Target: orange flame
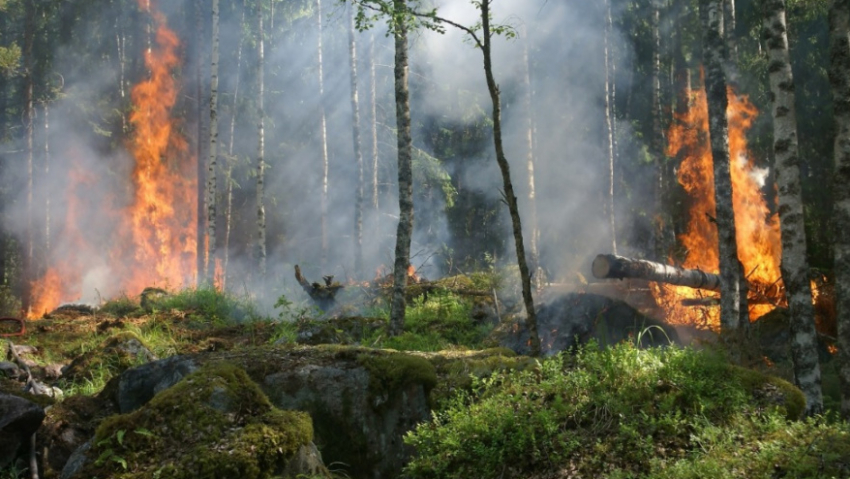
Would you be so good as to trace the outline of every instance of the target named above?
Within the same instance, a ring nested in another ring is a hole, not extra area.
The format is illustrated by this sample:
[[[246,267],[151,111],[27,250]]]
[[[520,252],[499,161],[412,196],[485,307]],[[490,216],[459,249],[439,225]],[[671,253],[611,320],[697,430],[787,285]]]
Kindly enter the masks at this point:
[[[761,190],[760,175],[747,149],[746,134],[759,113],[746,96],[738,95],[729,88],[727,115],[729,127],[729,143],[738,253],[749,282],[759,289],[769,289],[772,285],[780,294],[773,301],[777,303],[784,303],[780,269],[781,246],[778,215],[770,213]],[[683,158],[677,174],[680,183],[692,200],[687,231],[678,238],[687,253],[683,266],[717,273],[719,267],[717,229],[714,221],[715,209],[713,165],[708,133],[708,110],[704,89],[688,91],[691,107],[669,128],[667,156]],[[674,323],[703,325],[712,328],[719,328],[719,309],[710,307],[686,307],[681,305],[682,299],[716,295],[689,288],[666,285],[655,285],[656,300],[668,311],[668,320]],[[755,304],[750,307],[750,319],[755,319],[774,308],[775,304]]]
[[[136,294],[149,286],[182,286],[193,278],[197,251],[196,158],[189,154],[187,142],[178,131],[179,123],[171,114],[178,98],[179,84],[175,74],[181,63],[178,53],[180,42],[175,33],[168,28],[165,15],[152,10],[149,0],[139,0],[140,8],[150,13],[156,26],[155,42],[145,53],[145,64],[151,75],[132,89],[133,110],[128,119],[134,130],[127,147],[134,159],[132,174],[128,181],[132,186],[131,197],[124,208],[114,209],[111,204],[98,204],[102,217],[113,218],[117,232],[106,250],[112,290]],[[56,261],[33,287],[33,305],[29,317],[37,317],[64,301],[79,299],[84,266],[71,264],[67,261]],[[69,187],[66,197],[68,212],[62,237],[66,241],[68,232],[78,232],[77,215],[82,211],[76,201],[76,188]],[[99,248],[79,235],[77,247]]]

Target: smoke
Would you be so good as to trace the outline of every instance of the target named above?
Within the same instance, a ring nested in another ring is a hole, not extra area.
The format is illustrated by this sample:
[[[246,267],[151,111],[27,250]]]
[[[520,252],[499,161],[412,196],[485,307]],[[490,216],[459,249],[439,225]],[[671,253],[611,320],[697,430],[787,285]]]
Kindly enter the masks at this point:
[[[261,294],[272,303],[279,293],[298,294],[291,267],[300,263],[308,279],[331,273],[339,279],[368,280],[381,265],[392,265],[397,221],[393,40],[381,23],[373,31],[356,33],[362,150],[364,166],[363,272],[354,272],[356,167],[353,150],[347,6],[330,0],[322,1],[324,96],[319,97],[316,1],[274,1],[265,28],[265,152],[269,290]],[[501,91],[505,147],[524,220],[526,247],[530,249],[531,223],[527,167],[526,69],[530,66],[537,214],[541,263],[554,278],[570,277],[589,254],[607,250],[604,127],[603,11],[593,2],[498,0],[491,5],[495,24],[511,24],[522,35],[517,39],[493,38],[494,72]],[[130,178],[133,162],[126,143],[131,86],[149,75],[141,57],[149,42],[150,17],[130,2],[109,2],[78,15],[53,61],[64,82],[61,95],[50,102],[50,172],[35,171],[34,225],[39,272],[61,265],[60,281],[74,282],[59,302],[141,292],[127,289],[133,257],[113,257],[108,253],[121,234],[118,217],[133,195]],[[488,127],[491,108],[480,52],[461,31],[448,26],[445,35],[421,29],[411,32],[410,77],[417,175],[413,265],[430,278],[445,274],[466,259],[481,260],[485,252],[509,264],[514,261],[510,221],[500,199],[502,184]],[[227,285],[232,290],[260,293],[256,265],[257,62],[256,13],[239,2],[222,1],[218,163],[233,165],[233,210]],[[209,18],[202,19],[200,32],[193,2],[159,2],[181,41],[182,66],[173,72],[180,85],[179,99],[173,110],[175,133],[185,139],[194,153],[198,129],[196,68],[207,78],[208,56],[197,57],[197,42],[208,48]],[[25,169],[15,170],[14,200],[5,204],[6,227],[24,241],[27,225]],[[322,247],[322,151],[319,110],[325,105],[329,160],[326,255]],[[437,5],[439,15],[470,27],[479,22],[478,12],[467,0],[446,0]],[[218,173],[218,252],[224,248],[225,174]],[[372,123],[378,137],[378,208],[372,207]],[[370,65],[375,62],[376,118],[371,118]],[[194,282],[192,270],[159,286],[177,287]],[[620,47],[618,72],[629,71],[630,54]],[[628,77],[617,77],[619,91],[628,89]],[[47,198],[51,203],[49,220],[42,211]],[[613,42],[622,46],[626,41],[615,31]],[[375,57],[369,58],[369,43],[374,40]],[[44,144],[44,132],[39,132],[35,144]],[[201,130],[208,127],[208,117],[201,117]],[[180,204],[177,209],[197,208],[196,204]],[[234,135],[228,130],[235,114]],[[446,136],[454,128],[461,136]],[[206,79],[200,90],[208,94]]]

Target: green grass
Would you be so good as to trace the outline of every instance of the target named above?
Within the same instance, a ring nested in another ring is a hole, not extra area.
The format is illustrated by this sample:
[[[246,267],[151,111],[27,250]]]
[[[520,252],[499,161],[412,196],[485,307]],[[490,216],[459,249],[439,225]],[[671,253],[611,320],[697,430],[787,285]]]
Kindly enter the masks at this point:
[[[250,298],[219,290],[212,287],[203,287],[195,289],[190,288],[182,290],[161,298],[153,300],[153,311],[163,311],[176,310],[188,313],[190,318],[206,324],[220,325],[238,323],[260,319],[262,316]]]
[[[409,302],[406,310],[403,334],[393,337],[388,337],[385,332],[381,332],[363,342],[364,345],[407,351],[436,351],[453,348],[474,349],[482,348],[482,341],[492,329],[492,325],[479,325],[471,317],[472,304],[470,300],[445,290],[437,290],[429,293],[427,298],[420,296]],[[389,319],[389,307],[375,307],[364,315]]]

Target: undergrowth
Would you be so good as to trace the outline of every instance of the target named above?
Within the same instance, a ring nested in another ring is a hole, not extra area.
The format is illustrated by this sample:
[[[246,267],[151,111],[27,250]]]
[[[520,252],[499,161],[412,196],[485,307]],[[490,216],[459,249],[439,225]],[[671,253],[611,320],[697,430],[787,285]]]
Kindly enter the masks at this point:
[[[261,315],[256,305],[250,298],[241,296],[212,287],[201,287],[197,288],[188,288],[157,299],[153,303],[153,311],[161,311],[178,310],[188,313],[192,318],[201,322],[216,325],[249,321],[261,319]]]
[[[790,477],[847,477],[850,470],[841,457],[850,457],[850,428],[845,424],[790,421],[800,413],[800,392],[783,381],[729,365],[722,356],[678,348],[639,350],[628,344],[602,349],[591,343],[572,356],[564,354],[543,361],[537,371],[508,372],[473,380],[472,392],[459,392],[431,422],[420,425],[404,438],[418,453],[405,470],[409,478],[540,477],[626,477],[771,477],[777,470]]]

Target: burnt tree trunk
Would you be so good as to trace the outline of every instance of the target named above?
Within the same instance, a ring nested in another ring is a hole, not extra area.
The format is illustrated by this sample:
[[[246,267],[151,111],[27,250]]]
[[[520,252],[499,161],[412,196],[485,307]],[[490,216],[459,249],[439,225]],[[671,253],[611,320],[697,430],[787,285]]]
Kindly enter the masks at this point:
[[[743,268],[738,258],[733,206],[728,134],[727,109],[728,102],[726,77],[724,66],[728,59],[728,53],[723,32],[723,14],[720,0],[700,0],[700,15],[703,25],[703,52],[706,74],[705,84],[709,117],[709,132],[715,181],[714,192],[716,203],[716,220],[718,231],[721,286],[721,311],[720,315],[721,331],[730,341],[735,342],[736,331],[742,328],[742,324],[748,324],[748,314],[746,290]],[[733,356],[739,353],[737,344],[731,344]]]

